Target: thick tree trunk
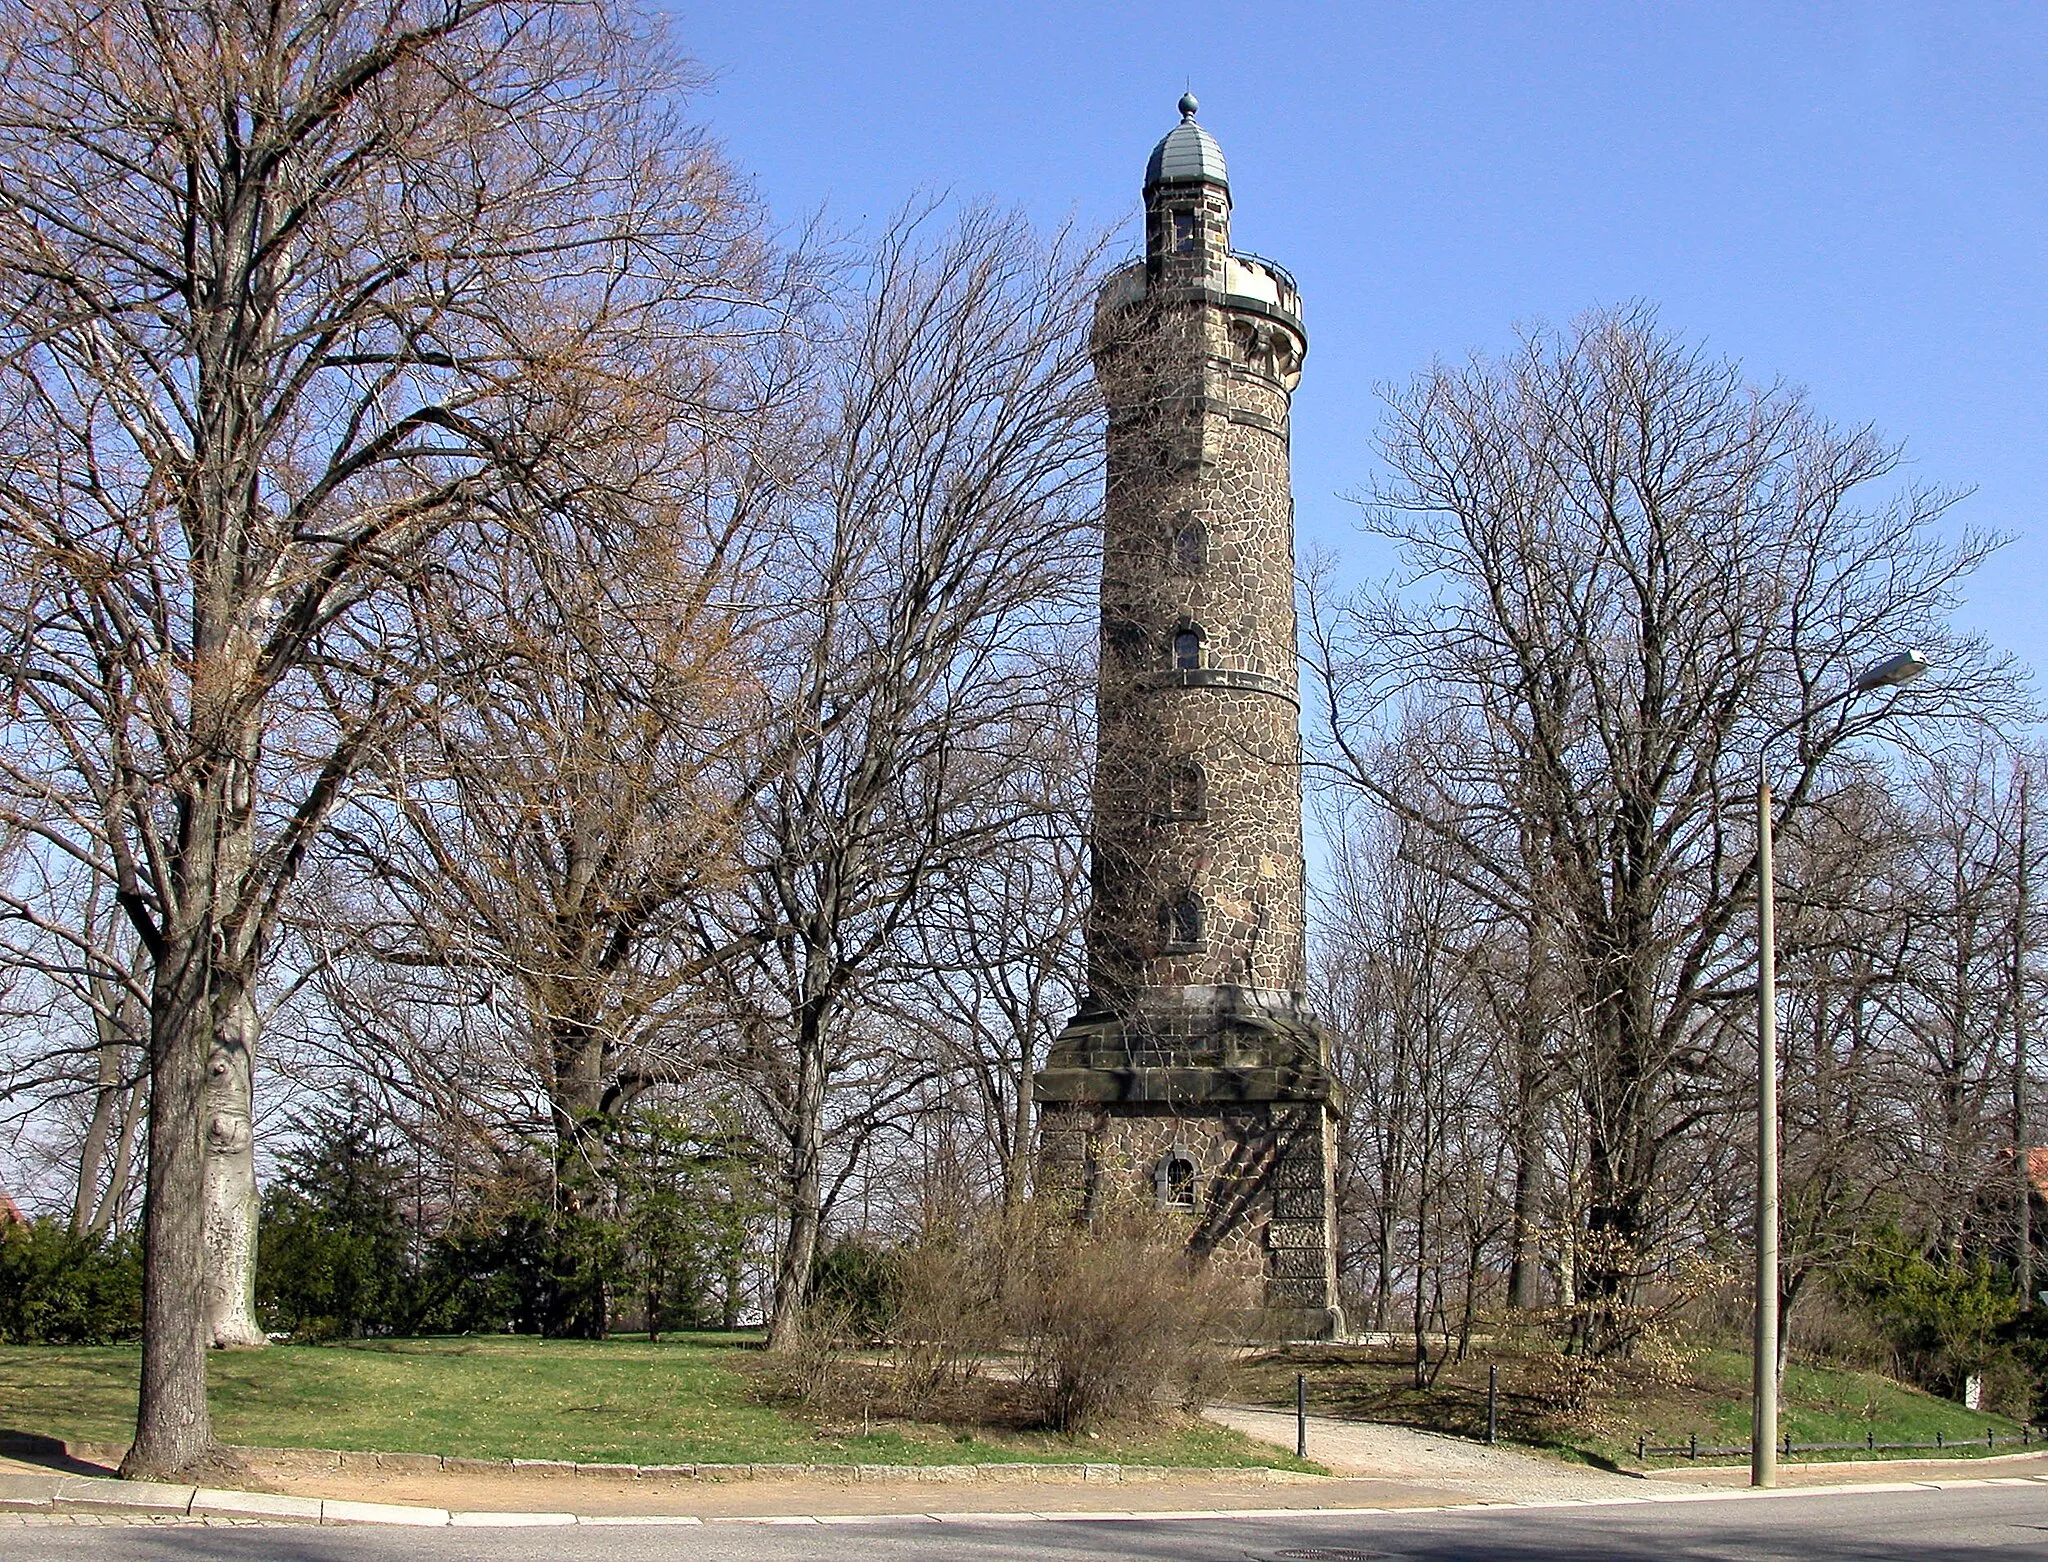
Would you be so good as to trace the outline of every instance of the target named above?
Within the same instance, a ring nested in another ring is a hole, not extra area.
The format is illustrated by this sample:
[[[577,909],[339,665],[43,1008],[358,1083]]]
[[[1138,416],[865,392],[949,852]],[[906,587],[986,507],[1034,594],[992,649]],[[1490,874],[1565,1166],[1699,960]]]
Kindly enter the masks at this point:
[[[266,1344],[266,1336],[255,1316],[258,1199],[253,1140],[253,1065],[260,1024],[252,997],[245,989],[216,998],[223,1015],[211,1047],[205,1102],[206,1140],[205,1196],[206,1302],[209,1336],[215,1347],[254,1347]]]
[[[1525,1037],[1517,1065],[1517,1093],[1513,1151],[1515,1159],[1512,1223],[1512,1250],[1508,1290],[1510,1307],[1522,1311],[1533,1311],[1541,1306],[1541,1255],[1540,1248],[1542,1139],[1537,1096],[1529,1043]]]
[[[768,1345],[769,1351],[787,1351],[795,1346],[803,1328],[803,1312],[811,1284],[821,1226],[823,1116],[826,1068],[823,1019],[814,1006],[807,1008],[799,1021],[799,1067],[791,1135],[788,1221],[779,1264]]]
[[[1519,1311],[1534,1311],[1542,1306],[1540,1280],[1542,1271],[1536,1173],[1528,1159],[1518,1159],[1513,1192],[1512,1252],[1508,1286],[1510,1307]]]
[[[213,1438],[207,1401],[206,1352],[212,1332],[208,1200],[208,1156],[216,1065],[224,1053],[245,1063],[253,1041],[252,981],[260,958],[254,937],[223,925],[222,912],[246,885],[254,854],[253,787],[258,734],[246,724],[213,749],[232,756],[202,774],[181,802],[173,898],[150,940],[153,965],[149,1027],[151,1083],[144,1249],[143,1347],[137,1435],[120,1471],[126,1477],[164,1478],[224,1457]],[[197,731],[223,730],[194,714]],[[253,1228],[246,1256],[253,1263]]]
[[[1579,1297],[1584,1306],[1589,1353],[1600,1357],[1631,1343],[1621,1315],[1634,1304],[1641,1281],[1647,1225],[1645,1215],[1654,1206],[1654,1120],[1658,1081],[1648,1063],[1649,1009],[1642,972],[1648,958],[1632,956],[1608,960],[1593,973],[1604,978],[1586,999],[1595,1036],[1595,1064],[1582,1086],[1588,1121],[1588,1189],[1586,1238],[1579,1261]]]
[[[1375,1333],[1385,1332],[1389,1328],[1393,1280],[1394,1219],[1392,1199],[1384,1182],[1375,1225],[1376,1263],[1372,1328]]]
[[[144,1232],[144,1289],[142,1359],[136,1437],[120,1468],[125,1478],[164,1479],[215,1456],[206,1385],[207,1319],[204,1302],[206,1277],[204,1108],[213,1029],[207,930],[197,932],[168,945],[159,954],[151,1008],[151,1088]]]
[[[610,1212],[607,1184],[612,1124],[605,1107],[603,1080],[603,1042],[595,1027],[581,1019],[560,1021],[552,1043],[556,1081],[552,1112],[556,1138],[554,1228],[551,1233],[553,1290],[544,1332],[558,1338],[601,1339],[607,1336],[609,1319],[608,1236],[601,1226]]]
[[[1027,1033],[1020,1037],[1020,1070],[1015,1083],[1015,1106],[1011,1140],[1011,1154],[1005,1177],[1004,1204],[1006,1212],[1014,1212],[1029,1199],[1034,1151],[1032,1045]]]
[[[90,1117],[81,1146],[70,1225],[73,1235],[95,1234],[94,1223],[100,1209],[109,1201],[101,1199],[100,1180],[112,1142],[117,1132],[116,1120],[127,1092],[120,1078],[120,1049],[103,1038],[98,1048],[98,1072]]]

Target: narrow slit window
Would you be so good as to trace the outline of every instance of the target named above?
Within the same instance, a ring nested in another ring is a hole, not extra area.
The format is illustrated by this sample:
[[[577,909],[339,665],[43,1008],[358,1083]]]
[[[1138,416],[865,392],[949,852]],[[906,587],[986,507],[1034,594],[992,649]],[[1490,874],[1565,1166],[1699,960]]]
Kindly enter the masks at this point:
[[[1178,818],[1198,818],[1203,814],[1206,804],[1206,778],[1204,768],[1197,761],[1180,761],[1170,769],[1167,804],[1170,816]]]
[[[1202,940],[1204,915],[1202,901],[1193,891],[1184,891],[1161,908],[1162,932],[1169,947],[1183,949],[1198,948]]]
[[[1183,520],[1176,530],[1173,538],[1172,559],[1174,568],[1180,573],[1189,574],[1200,573],[1205,566],[1208,541],[1206,527],[1201,521],[1190,518]]]
[[[1172,212],[1173,251],[1177,254],[1191,254],[1195,251],[1196,235],[1195,213],[1191,210],[1176,210]]]

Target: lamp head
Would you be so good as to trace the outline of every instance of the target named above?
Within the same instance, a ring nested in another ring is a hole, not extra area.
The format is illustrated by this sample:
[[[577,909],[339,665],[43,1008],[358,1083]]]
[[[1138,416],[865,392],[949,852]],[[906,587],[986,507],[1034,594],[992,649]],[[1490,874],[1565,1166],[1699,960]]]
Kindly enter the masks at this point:
[[[1898,686],[1911,682],[1925,672],[1930,664],[1927,658],[1916,650],[1909,649],[1898,652],[1864,671],[1854,682],[1853,692],[1864,693],[1880,688]]]

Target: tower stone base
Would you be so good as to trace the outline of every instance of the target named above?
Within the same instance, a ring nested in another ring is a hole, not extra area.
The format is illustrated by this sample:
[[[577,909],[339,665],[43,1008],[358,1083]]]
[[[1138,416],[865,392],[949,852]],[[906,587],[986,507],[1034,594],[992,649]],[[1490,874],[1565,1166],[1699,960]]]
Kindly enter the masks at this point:
[[[1326,1070],[1321,1032],[1293,996],[1236,987],[1143,989],[1123,1009],[1083,1011],[1066,1028],[1036,1081],[1040,1109],[1040,1190],[1090,1211],[1117,1193],[1188,1211],[1195,1222],[1190,1244],[1196,1253],[1261,1278],[1265,1331],[1287,1339],[1328,1339],[1342,1334],[1333,1242],[1334,1123],[1339,1101]]]

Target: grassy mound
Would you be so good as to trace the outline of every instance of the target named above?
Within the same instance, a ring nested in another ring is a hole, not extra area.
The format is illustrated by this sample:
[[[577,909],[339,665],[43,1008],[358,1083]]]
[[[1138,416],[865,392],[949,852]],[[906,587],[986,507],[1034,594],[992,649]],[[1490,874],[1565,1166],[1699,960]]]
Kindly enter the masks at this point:
[[[1485,1435],[1489,1366],[1499,1373],[1499,1434],[1505,1440],[1543,1447],[1610,1467],[1635,1466],[1638,1436],[1653,1445],[1746,1446],[1750,1431],[1750,1367],[1748,1355],[1732,1350],[1710,1350],[1689,1363],[1640,1367],[1618,1364],[1589,1373],[1550,1352],[1475,1347],[1463,1362],[1445,1363],[1428,1388],[1415,1387],[1412,1360],[1402,1347],[1310,1347],[1272,1352],[1240,1369],[1240,1392],[1253,1402],[1292,1407],[1296,1372],[1306,1373],[1314,1411],[1476,1438]],[[1956,1454],[1985,1453],[1987,1430],[2000,1453],[2018,1451],[2021,1426],[2005,1416],[1976,1412],[1868,1371],[1795,1363],[1788,1366],[1780,1397],[1780,1430],[1798,1443],[1932,1443],[1938,1433]],[[1854,1458],[1858,1449],[1799,1454],[1797,1458]],[[1685,1462],[1652,1457],[1650,1465]]]

